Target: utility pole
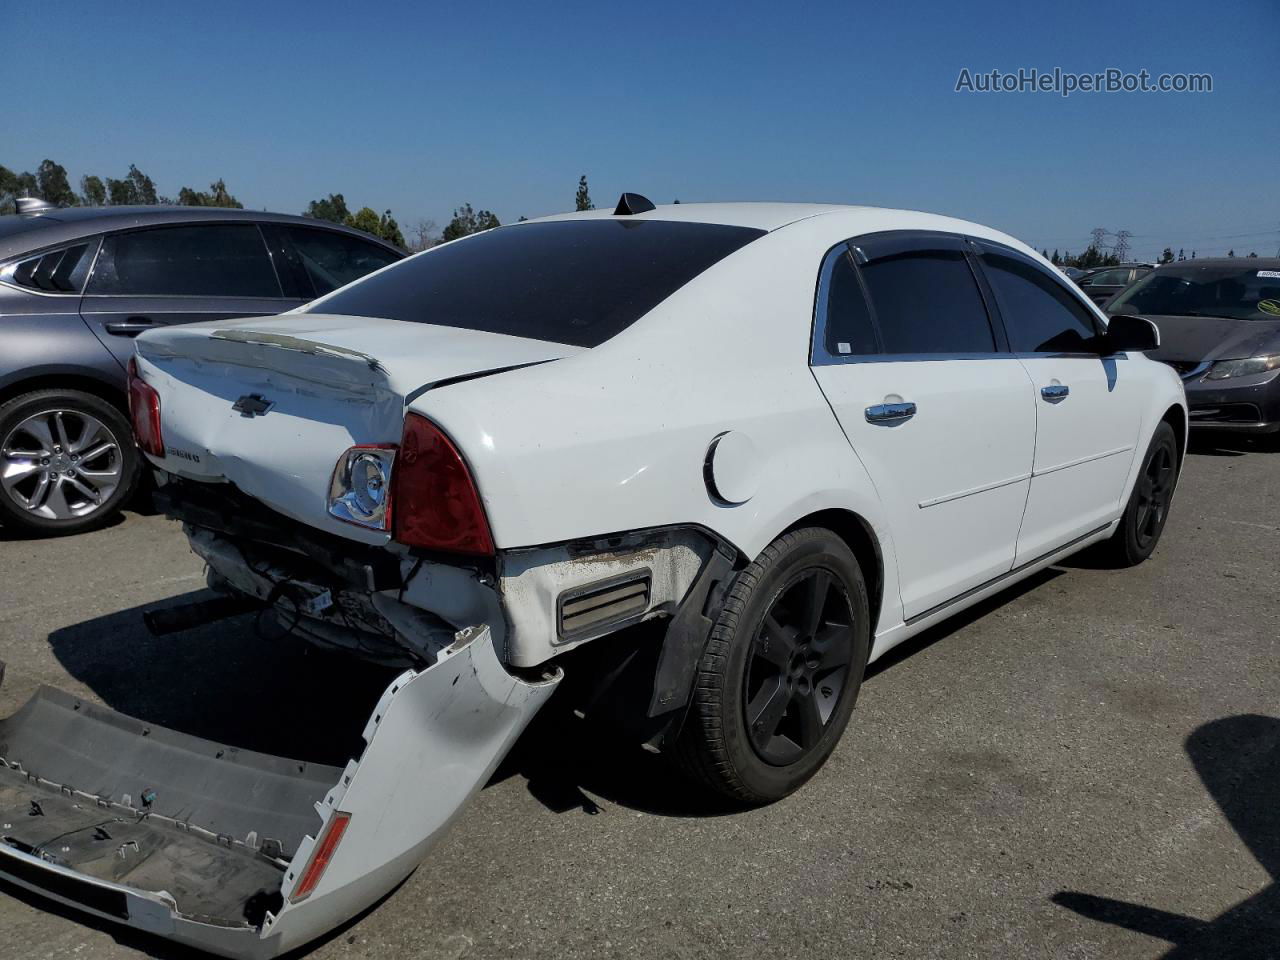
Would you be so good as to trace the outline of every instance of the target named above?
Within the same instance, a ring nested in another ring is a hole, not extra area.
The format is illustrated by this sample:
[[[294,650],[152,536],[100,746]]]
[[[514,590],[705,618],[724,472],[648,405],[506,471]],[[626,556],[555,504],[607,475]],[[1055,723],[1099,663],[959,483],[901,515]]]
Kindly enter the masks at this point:
[[[1114,247],[1114,254],[1120,262],[1126,262],[1129,251],[1129,239],[1133,236],[1130,231],[1123,229],[1116,233],[1116,241]]]

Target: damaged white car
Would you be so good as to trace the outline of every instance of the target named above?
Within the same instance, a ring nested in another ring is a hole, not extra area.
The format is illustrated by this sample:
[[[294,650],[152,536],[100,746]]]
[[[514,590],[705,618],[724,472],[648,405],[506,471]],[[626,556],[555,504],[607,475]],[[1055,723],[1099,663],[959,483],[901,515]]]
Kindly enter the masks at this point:
[[[1106,317],[1030,248],[979,225],[913,212],[817,205],[654,205],[628,193],[617,208],[506,226],[420,253],[277,319],[191,324],[140,337],[130,391],[137,440],[156,470],[161,507],[180,521],[227,606],[200,604],[191,622],[250,605],[270,606],[281,628],[328,647],[403,668],[367,722],[364,751],[342,770],[233,750],[128,720],[47,690],[0,726],[0,875],[78,908],[229,956],[270,956],[305,943],[376,901],[409,873],[582,655],[600,650],[588,687],[648,749],[675,754],[703,782],[747,803],[770,802],[796,789],[822,765],[846,727],[868,662],[919,631],[1079,549],[1101,541],[1119,566],[1143,561],[1160,538],[1181,464],[1187,425],[1183,388],[1173,369],[1145,358],[1159,334],[1144,320]],[[660,618],[664,631],[625,630]]]

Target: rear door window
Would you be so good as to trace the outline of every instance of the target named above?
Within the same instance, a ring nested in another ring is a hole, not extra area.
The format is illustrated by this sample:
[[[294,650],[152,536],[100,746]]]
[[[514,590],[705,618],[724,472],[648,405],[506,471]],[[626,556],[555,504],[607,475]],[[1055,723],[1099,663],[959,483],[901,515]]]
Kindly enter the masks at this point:
[[[960,238],[924,237],[893,237],[855,242],[866,261],[860,267],[871,301],[885,354],[927,355],[932,354],[986,354],[998,349],[983,298]]]
[[[317,228],[291,226],[286,229],[316,296],[321,296],[400,259],[399,255],[386,248],[349,234]]]
[[[764,230],[704,223],[611,218],[539,222],[501,227],[445,244],[340,290],[308,307],[308,311],[386,318],[495,333],[585,347],[595,347],[618,334],[706,269],[764,234]]]
[[[155,228],[106,236],[85,293],[92,295],[278,298],[283,295],[260,231],[255,224],[219,223]]]
[[[1051,353],[1078,352],[1086,349],[1086,342],[1098,334],[1093,315],[1066,287],[1047,272],[1023,257],[982,244],[981,260],[986,277],[992,289],[1013,350],[1017,352]]]
[[[825,302],[820,300],[819,309],[822,313],[823,348],[828,355],[836,357],[873,355],[880,352],[870,311],[848,247],[843,245],[830,252],[824,265],[820,289]]]

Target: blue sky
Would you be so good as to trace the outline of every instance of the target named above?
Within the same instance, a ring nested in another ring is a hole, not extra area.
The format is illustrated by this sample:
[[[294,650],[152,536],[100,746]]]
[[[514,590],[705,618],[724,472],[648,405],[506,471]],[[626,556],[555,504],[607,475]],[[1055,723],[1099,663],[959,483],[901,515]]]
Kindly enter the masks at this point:
[[[1082,249],[1093,226],[1132,230],[1135,254],[1152,257],[1167,243],[1206,253],[1280,249],[1280,3],[1275,0],[1165,0],[1157,4],[986,2],[647,4],[421,3],[398,5],[271,1],[209,4],[15,3],[7,10],[0,85],[6,91],[0,165],[32,170],[46,155],[67,166],[75,184],[83,173],[120,176],[135,162],[167,194],[221,177],[246,205],[295,212],[327,192],[343,192],[351,205],[390,208],[404,226],[426,217],[443,224],[462,201],[494,210],[503,221],[567,209],[583,172],[599,205],[611,204],[624,188],[656,200],[809,200],[902,206],[961,216],[1002,228],[1039,247]],[[1076,72],[1119,69],[1213,74],[1212,94],[964,94],[953,92],[959,72],[1057,67]]]

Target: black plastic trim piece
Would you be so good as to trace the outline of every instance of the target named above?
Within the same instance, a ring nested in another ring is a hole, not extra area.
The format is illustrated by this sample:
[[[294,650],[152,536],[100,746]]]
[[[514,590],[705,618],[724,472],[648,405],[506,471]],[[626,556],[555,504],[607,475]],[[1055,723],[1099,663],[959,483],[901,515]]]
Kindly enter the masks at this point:
[[[86,880],[32,864],[21,856],[8,854],[0,843],[0,874],[12,878],[37,890],[79,905],[88,910],[123,921],[129,921],[128,898],[123,891],[103,887]]]
[[[632,215],[651,211],[656,209],[655,205],[645,197],[636,193],[623,192],[614,213],[615,216]]]

